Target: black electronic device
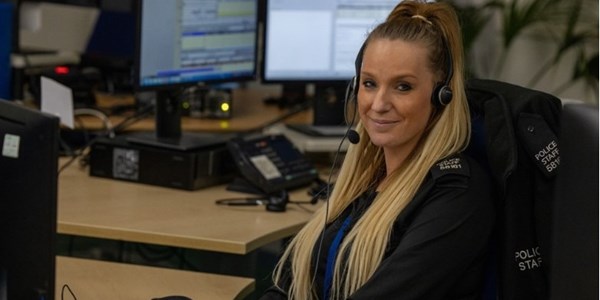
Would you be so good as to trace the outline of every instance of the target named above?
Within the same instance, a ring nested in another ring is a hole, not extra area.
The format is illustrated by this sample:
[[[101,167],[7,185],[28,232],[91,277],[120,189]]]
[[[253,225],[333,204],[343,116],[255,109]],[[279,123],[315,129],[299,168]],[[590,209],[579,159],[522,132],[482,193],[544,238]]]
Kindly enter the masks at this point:
[[[257,0],[242,0],[238,1],[216,0],[208,4],[204,1],[185,0],[179,1],[163,1],[139,0],[136,11],[138,16],[134,65],[134,83],[136,91],[156,91],[156,135],[135,142],[161,145],[163,140],[178,141],[180,148],[191,149],[197,147],[197,140],[181,133],[181,122],[183,89],[194,85],[251,80],[255,78],[258,23]]]
[[[113,139],[99,138],[91,145],[90,160],[90,175],[100,177],[188,190],[194,190],[227,182],[233,178],[236,172],[236,168],[232,161],[226,145],[227,135],[219,134],[199,134],[196,138],[204,143],[195,149],[186,151],[161,147],[157,147],[136,143],[129,142],[128,136],[119,136]]]
[[[11,84],[12,80],[11,73],[11,61],[10,57],[13,50],[13,41],[15,34],[13,34],[14,30],[13,22],[15,13],[14,4],[10,2],[0,1],[0,97],[8,99],[11,99]]]
[[[318,172],[314,165],[283,135],[268,135],[244,139],[240,138],[231,139],[227,144],[231,154],[243,179],[257,189],[257,193],[271,194],[290,189],[296,188],[307,185],[315,181],[318,177]],[[240,190],[233,183],[228,189]],[[244,190],[242,185],[241,191],[247,192],[252,190],[250,189]]]
[[[0,145],[2,149],[0,157],[0,299],[54,299],[55,281],[55,256],[57,200],[58,157],[59,145],[59,118],[7,101],[0,99]]]
[[[132,71],[134,56],[135,35],[136,27],[136,17],[130,6],[128,11],[126,8],[132,4],[125,1],[102,1],[102,5],[93,31],[89,39],[84,53],[82,53],[80,65],[89,69],[93,68],[99,70],[101,75],[101,81],[93,88],[110,93],[131,93],[133,90]],[[124,6],[119,9],[119,4]]]

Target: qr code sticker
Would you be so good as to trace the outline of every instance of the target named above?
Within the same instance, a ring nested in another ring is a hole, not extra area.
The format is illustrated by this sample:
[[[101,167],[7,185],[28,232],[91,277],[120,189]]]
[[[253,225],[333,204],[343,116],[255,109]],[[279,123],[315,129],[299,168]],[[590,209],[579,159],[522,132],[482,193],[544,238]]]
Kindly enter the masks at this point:
[[[127,149],[115,148],[113,151],[113,177],[123,179],[133,180],[137,181],[139,176],[139,151]]]

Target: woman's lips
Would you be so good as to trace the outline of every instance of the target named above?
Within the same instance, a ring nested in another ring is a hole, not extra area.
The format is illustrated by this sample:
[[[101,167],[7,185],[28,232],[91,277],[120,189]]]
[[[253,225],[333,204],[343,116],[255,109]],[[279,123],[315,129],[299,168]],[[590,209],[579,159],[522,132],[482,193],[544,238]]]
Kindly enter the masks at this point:
[[[377,128],[387,128],[392,126],[396,124],[399,121],[394,120],[390,120],[376,119],[370,118],[371,123]]]

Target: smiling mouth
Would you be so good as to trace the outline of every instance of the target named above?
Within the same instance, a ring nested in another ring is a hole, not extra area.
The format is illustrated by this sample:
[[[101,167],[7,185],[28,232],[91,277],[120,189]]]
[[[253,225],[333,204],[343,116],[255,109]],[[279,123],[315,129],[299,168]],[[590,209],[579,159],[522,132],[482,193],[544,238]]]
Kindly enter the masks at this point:
[[[371,123],[372,122],[376,125],[387,125],[397,123],[397,121],[391,120],[385,120],[371,119]]]

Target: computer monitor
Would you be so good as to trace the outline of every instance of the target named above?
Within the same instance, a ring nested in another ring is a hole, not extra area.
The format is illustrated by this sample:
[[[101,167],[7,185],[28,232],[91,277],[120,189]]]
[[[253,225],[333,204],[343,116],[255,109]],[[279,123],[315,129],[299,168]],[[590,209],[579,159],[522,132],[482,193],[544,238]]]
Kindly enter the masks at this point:
[[[55,287],[55,247],[57,204],[57,189],[59,137],[59,118],[20,105],[14,102],[0,99],[0,146],[2,150],[0,156],[0,299],[53,299]]]
[[[285,0],[265,0],[265,30],[262,72],[261,73],[262,81],[270,83],[282,83],[286,94],[286,88],[300,87],[302,90],[307,83],[315,83],[316,93],[321,94],[331,87],[337,90],[335,94],[343,99],[346,84],[355,74],[355,58],[368,33],[378,24],[384,21],[399,0],[307,0],[303,1]]]
[[[190,136],[182,135],[180,122],[181,112],[180,102],[183,88],[199,84],[209,84],[221,82],[233,82],[254,79],[256,72],[257,27],[257,0],[216,0],[212,1],[194,0],[140,0],[138,6],[138,20],[135,67],[135,86],[138,91],[156,91],[156,135],[145,140],[153,144],[179,148],[193,148],[196,141]]]
[[[132,72],[134,57],[136,22],[136,17],[132,8],[130,11],[120,10],[112,10],[112,8],[102,8],[100,11],[93,31],[88,41],[85,51],[81,56],[81,61],[80,65],[84,68],[91,67],[98,69],[102,78],[102,85],[96,87],[100,90],[111,93],[133,93]]]

